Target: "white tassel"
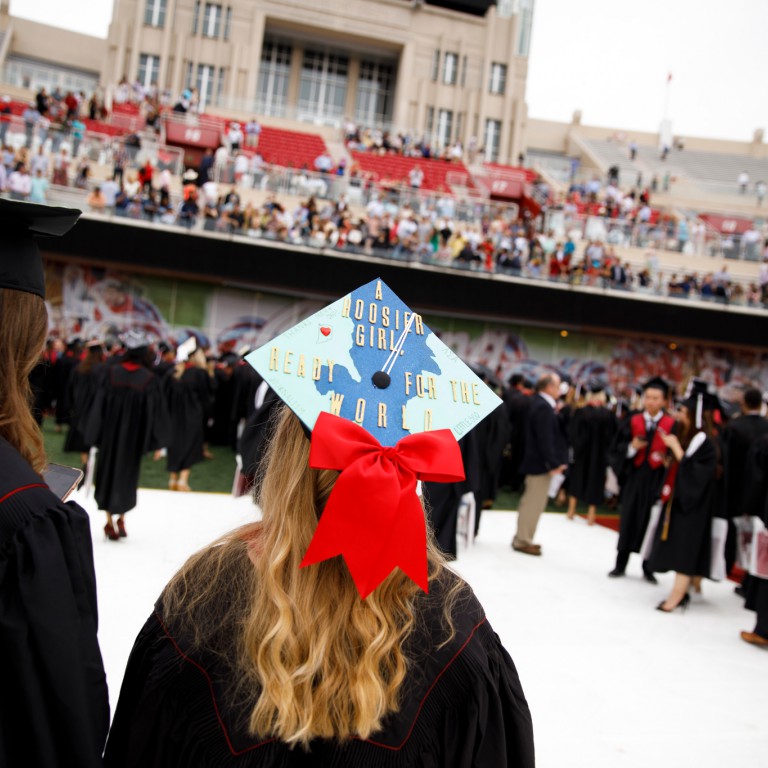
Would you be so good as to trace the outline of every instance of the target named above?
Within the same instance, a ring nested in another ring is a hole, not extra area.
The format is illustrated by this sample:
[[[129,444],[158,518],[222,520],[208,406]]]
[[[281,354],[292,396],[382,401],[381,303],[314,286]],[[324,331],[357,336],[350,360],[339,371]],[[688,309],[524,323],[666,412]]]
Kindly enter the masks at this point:
[[[696,428],[701,430],[702,424],[703,397],[703,396],[700,392],[697,398],[696,415]]]

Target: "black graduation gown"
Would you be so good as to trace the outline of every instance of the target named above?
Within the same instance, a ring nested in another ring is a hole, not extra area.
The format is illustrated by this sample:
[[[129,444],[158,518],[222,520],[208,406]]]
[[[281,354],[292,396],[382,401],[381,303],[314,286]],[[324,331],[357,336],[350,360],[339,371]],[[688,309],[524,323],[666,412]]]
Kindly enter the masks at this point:
[[[234,672],[222,664],[219,653],[194,650],[188,640],[164,624],[161,604],[142,629],[130,655],[105,754],[107,768],[226,768],[318,766],[329,768],[470,768],[534,768],[534,749],[530,714],[514,664],[490,626],[478,601],[470,592],[455,614],[456,637],[441,649],[437,647],[443,636],[437,584],[430,584],[430,597],[421,600],[416,626],[406,651],[412,660],[404,686],[400,711],[388,717],[383,729],[366,741],[352,740],[343,746],[331,741],[315,740],[308,753],[298,746],[292,749],[277,740],[249,735],[241,725],[242,713],[234,710],[227,697]]]
[[[264,397],[262,404],[252,412],[246,421],[239,443],[238,450],[241,456],[243,464],[242,473],[250,478],[255,476],[267,449],[275,410],[284,403],[274,390],[269,388]]]
[[[570,420],[568,429],[570,442],[573,448],[573,461],[569,468],[569,478],[568,492],[580,501],[596,505],[602,503],[604,499],[605,480],[608,463],[608,451],[617,429],[616,416],[606,408],[599,406],[587,405],[574,411]]]
[[[59,357],[54,364],[52,372],[53,376],[54,396],[56,402],[55,413],[55,418],[56,424],[64,424],[69,423],[69,388],[71,376],[73,372],[80,362],[78,358],[71,350],[67,350],[64,354]]]
[[[709,576],[710,571],[711,535],[711,524],[714,508],[717,456],[714,444],[710,438],[706,438],[703,444],[690,456],[684,456],[679,465],[673,491],[669,528],[666,540],[662,540],[666,506],[662,510],[661,517],[656,530],[649,568],[656,572],[674,571],[691,576]]]
[[[231,414],[234,389],[233,378],[233,369],[229,366],[220,366],[214,369],[215,392],[211,412],[213,422],[207,432],[207,440],[214,445],[233,447],[236,441],[236,425],[232,425]]]
[[[527,414],[532,398],[515,389],[505,391],[503,398],[509,420],[510,429],[509,448],[509,457],[506,463],[506,472],[502,482],[508,482],[512,491],[517,491],[521,489],[525,476],[518,471],[525,452],[525,427]]]
[[[0,437],[0,661],[0,765],[10,768],[23,766],[53,768],[94,768],[101,765],[101,755],[109,723],[109,708],[105,675],[97,638],[97,600],[89,520],[85,512],[74,503],[62,503],[8,442]]]
[[[465,476],[465,480],[453,483],[423,482],[422,489],[427,505],[427,520],[432,527],[437,543],[444,554],[454,559],[457,555],[457,534],[458,512],[462,496],[466,493],[473,493],[476,497],[480,486],[482,455],[482,447],[478,441],[477,430],[473,429],[459,440]]]
[[[660,497],[661,489],[666,471],[664,464],[654,469],[647,461],[636,467],[633,459],[625,459],[622,475],[619,537],[617,547],[618,551],[639,552],[641,548],[650,517],[650,509]],[[616,439],[614,449],[617,453],[622,452],[625,457],[627,448],[631,441],[631,419],[626,419]]]
[[[167,447],[167,468],[169,472],[178,472],[189,468],[203,460],[204,435],[206,416],[213,395],[213,384],[206,370],[195,367],[188,367],[177,380],[172,373],[168,373],[163,383],[171,422],[171,435]]]
[[[148,452],[166,446],[169,439],[169,422],[160,382],[149,369],[133,363],[124,361],[102,366],[98,379],[98,386],[93,405],[87,419],[84,434],[85,439],[99,449],[95,474],[95,498],[99,508],[114,514],[122,514],[135,507],[142,455]]]
[[[745,512],[750,515],[760,517],[768,527],[768,433],[756,438],[749,452],[747,463],[751,472],[747,490],[744,495],[745,501]],[[747,595],[745,605],[746,609],[757,612],[757,622],[754,631],[768,640],[768,580],[755,577],[750,577],[746,582]]]
[[[74,452],[87,453],[91,447],[83,436],[84,423],[95,398],[97,387],[97,369],[94,368],[87,372],[83,372],[80,365],[72,373],[69,383],[68,394],[69,429],[66,436],[63,449],[66,452]]]
[[[477,437],[480,450],[480,470],[479,489],[476,500],[478,513],[476,521],[479,525],[479,514],[482,509],[483,502],[495,500],[499,486],[502,464],[502,454],[510,438],[509,417],[503,402],[499,407],[486,416],[474,429],[479,431]]]

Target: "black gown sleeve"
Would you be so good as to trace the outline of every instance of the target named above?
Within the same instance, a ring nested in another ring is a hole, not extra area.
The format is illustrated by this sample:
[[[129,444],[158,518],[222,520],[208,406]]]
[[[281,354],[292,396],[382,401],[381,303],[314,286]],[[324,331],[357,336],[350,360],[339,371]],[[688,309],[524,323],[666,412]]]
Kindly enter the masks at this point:
[[[711,492],[711,482],[713,478],[717,462],[715,447],[711,439],[707,438],[703,444],[690,456],[684,456],[680,463],[675,484],[675,497],[678,502],[678,508],[681,513],[698,512],[704,504],[706,498]]]
[[[0,505],[3,519],[0,529],[0,653],[2,668],[0,703],[0,765],[59,768],[99,766],[110,719],[105,674],[97,639],[97,610],[95,577],[89,521],[85,512],[74,503],[62,504],[44,487],[19,491]],[[16,529],[8,536],[8,525],[16,522]]]

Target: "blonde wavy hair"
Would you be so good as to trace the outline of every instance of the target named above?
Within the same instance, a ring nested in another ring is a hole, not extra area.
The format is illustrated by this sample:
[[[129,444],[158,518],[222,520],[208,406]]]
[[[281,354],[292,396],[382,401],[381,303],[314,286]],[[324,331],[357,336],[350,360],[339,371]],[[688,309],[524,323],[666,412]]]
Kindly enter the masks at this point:
[[[426,595],[397,568],[366,600],[361,600],[341,556],[306,568],[298,568],[339,473],[308,468],[309,443],[297,418],[286,407],[277,413],[275,432],[264,461],[256,499],[263,512],[262,522],[238,529],[191,558],[169,584],[162,597],[165,619],[193,639],[194,645],[218,656],[237,681],[231,703],[243,714],[250,733],[305,747],[315,738],[342,740],[369,737],[381,728],[385,717],[399,709],[401,687],[408,671],[407,640],[417,626],[426,600],[439,600],[442,618],[439,646],[455,637],[452,618],[458,601],[469,592],[463,582],[445,569],[445,561],[428,533],[430,595]]]

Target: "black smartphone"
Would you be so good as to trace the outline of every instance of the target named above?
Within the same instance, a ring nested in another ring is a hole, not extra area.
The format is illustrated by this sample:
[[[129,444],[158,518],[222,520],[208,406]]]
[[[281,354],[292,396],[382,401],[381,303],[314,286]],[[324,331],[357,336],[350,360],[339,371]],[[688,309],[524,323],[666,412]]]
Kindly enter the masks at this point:
[[[66,500],[69,496],[77,487],[84,475],[81,470],[57,464],[51,463],[43,474],[43,478],[52,492],[62,500]]]

